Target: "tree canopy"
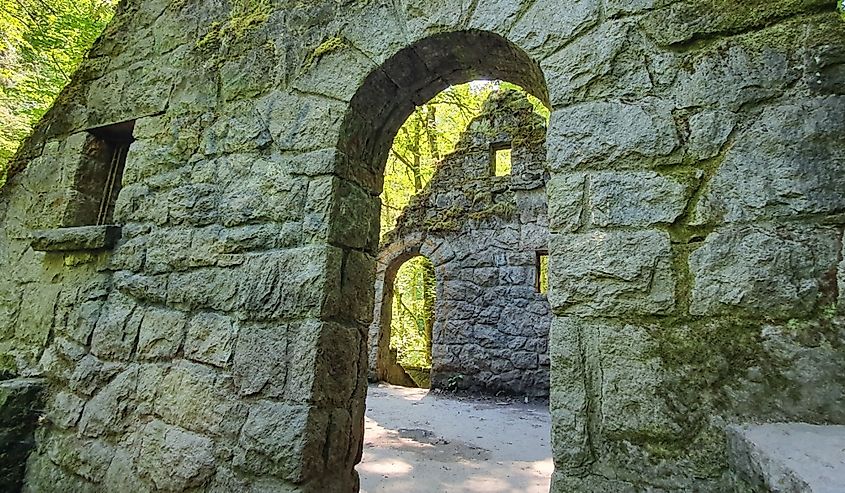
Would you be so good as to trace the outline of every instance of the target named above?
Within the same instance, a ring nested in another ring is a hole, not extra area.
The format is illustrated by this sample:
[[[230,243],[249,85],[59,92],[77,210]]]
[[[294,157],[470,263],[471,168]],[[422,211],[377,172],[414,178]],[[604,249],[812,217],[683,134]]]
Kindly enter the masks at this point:
[[[4,0],[0,5],[0,122],[0,186],[4,181],[7,164],[23,140],[52,104],[58,94],[67,83],[87,52],[113,16],[116,0]]]

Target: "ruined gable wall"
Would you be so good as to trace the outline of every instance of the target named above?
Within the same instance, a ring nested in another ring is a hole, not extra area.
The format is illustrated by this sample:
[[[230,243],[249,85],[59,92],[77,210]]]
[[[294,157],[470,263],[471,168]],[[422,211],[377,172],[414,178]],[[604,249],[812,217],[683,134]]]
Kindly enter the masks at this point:
[[[548,249],[548,226],[545,185],[548,175],[545,158],[545,124],[524,95],[509,91],[494,94],[462,136],[456,150],[439,164],[430,182],[403,212],[379,253],[374,320],[370,327],[370,375],[377,376],[379,365],[391,364],[386,350],[388,322],[382,319],[383,303],[391,303],[392,297],[383,296],[388,287],[378,285],[393,281],[385,274],[404,260],[409,247],[425,255],[434,263],[436,278],[436,296],[432,342],[432,387],[547,398],[549,381],[548,332],[551,316],[546,296],[536,291],[537,253]],[[491,172],[491,150],[495,144],[512,144],[512,174],[496,177]]]
[[[480,2],[471,1],[253,2],[127,1],[81,71],[20,155],[18,171],[0,193],[0,311],[4,366],[45,374],[49,381],[47,412],[27,474],[31,490],[213,490],[350,491],[356,484],[352,466],[359,459],[365,373],[365,326],[369,322],[378,222],[377,171],[365,171],[337,150],[345,114],[360,111],[349,102],[364,80],[396,52],[434,33],[476,28],[500,34],[541,64],[553,109],[547,143],[553,324],[550,330],[551,402],[555,462],[554,491],[621,491],[641,489],[723,491],[731,489],[722,429],[729,422],[793,420],[842,424],[843,221],[842,60],[845,44],[841,19],[830,0],[623,2],[612,0]],[[116,215],[124,234],[114,251],[39,253],[29,247],[30,230],[58,227],[85,128],[138,119]],[[465,49],[462,57],[444,51],[444,67],[483,67],[486,74],[519,74],[500,57]],[[394,81],[403,87],[428,74],[449,75],[407,60],[408,73]],[[414,103],[386,92],[373,100],[410,111]],[[357,128],[371,137],[382,127],[371,121]]]

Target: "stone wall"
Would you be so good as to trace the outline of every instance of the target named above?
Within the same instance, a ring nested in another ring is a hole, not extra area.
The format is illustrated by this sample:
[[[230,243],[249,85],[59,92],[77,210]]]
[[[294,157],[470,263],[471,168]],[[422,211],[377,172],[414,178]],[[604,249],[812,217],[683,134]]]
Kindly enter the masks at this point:
[[[43,409],[44,381],[33,378],[14,378],[0,381],[0,488],[8,493],[22,491],[26,461],[35,444],[34,432]]]
[[[548,252],[548,225],[545,185],[548,175],[545,158],[545,120],[535,113],[527,98],[514,91],[505,90],[493,94],[462,136],[455,151],[440,162],[428,186],[411,201],[387,237],[377,259],[375,320],[370,327],[370,376],[384,380],[386,366],[394,363],[389,350],[390,318],[393,296],[391,286],[399,266],[412,255],[423,254],[434,263],[436,294],[432,335],[431,387],[548,398],[549,375],[548,336],[551,314],[546,295],[537,291],[538,254]],[[510,145],[513,169],[508,176],[495,176],[492,168],[493,150],[500,144]]]
[[[451,84],[487,77],[518,83],[553,108],[547,139],[551,272],[550,386],[555,466],[553,491],[725,491],[734,487],[726,466],[724,428],[734,422],[791,420],[843,424],[844,175],[845,35],[843,21],[830,0],[707,1],[523,0],[496,2],[457,1],[127,0],[72,82],[19,153],[0,197],[0,351],[5,368],[48,378],[47,413],[26,473],[30,491],[185,491],[354,491],[358,482],[352,466],[360,459],[366,376],[366,328],[371,323],[381,172],[393,135],[415,106]],[[88,129],[133,120],[136,124],[115,216],[123,235],[114,248],[44,252],[31,249],[31,231],[60,228],[81,187]]]

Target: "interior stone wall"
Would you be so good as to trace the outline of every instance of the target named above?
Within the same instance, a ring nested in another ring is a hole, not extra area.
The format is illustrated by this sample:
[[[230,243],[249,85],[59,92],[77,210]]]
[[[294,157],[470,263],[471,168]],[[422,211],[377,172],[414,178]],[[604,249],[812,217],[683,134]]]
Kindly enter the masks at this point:
[[[366,327],[371,322],[381,168],[393,132],[417,104],[453,83],[491,76],[520,84],[553,108],[547,143],[551,268],[551,404],[555,469],[552,491],[729,491],[735,487],[726,461],[724,428],[729,423],[791,420],[843,424],[843,257],[845,32],[834,2],[826,0],[709,1],[519,0],[496,2],[457,1],[127,0],[78,73],[17,156],[9,182],[0,192],[0,346],[6,371],[48,378],[47,408],[26,473],[29,491],[353,491],[358,485],[353,466],[360,458],[366,375]],[[113,249],[44,253],[30,248],[31,231],[62,227],[88,128],[137,120],[115,217],[123,236]]]
[[[433,316],[431,386],[436,388],[548,398],[549,378],[548,333],[552,315],[546,296],[537,290],[538,254],[547,252],[549,236],[545,184],[547,178],[545,138],[546,126],[525,95],[508,89],[493,94],[459,140],[454,153],[443,158],[425,189],[412,199],[382,243],[377,260],[374,318],[369,334],[370,376],[374,379],[388,380],[394,373],[395,358],[389,349],[391,314],[394,296],[392,285],[399,267],[412,256],[425,255],[434,264],[436,297]],[[512,172],[506,176],[495,176],[492,168],[494,148],[502,143],[511,146]]]

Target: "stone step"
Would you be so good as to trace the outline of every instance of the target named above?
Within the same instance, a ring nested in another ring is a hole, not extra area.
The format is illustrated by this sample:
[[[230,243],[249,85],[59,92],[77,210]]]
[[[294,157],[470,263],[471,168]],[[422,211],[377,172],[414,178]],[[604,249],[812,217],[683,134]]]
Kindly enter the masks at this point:
[[[756,491],[778,493],[845,493],[845,425],[814,425],[802,423],[772,423],[774,424],[733,426],[728,428],[728,444],[730,465],[736,475],[751,485]]]

